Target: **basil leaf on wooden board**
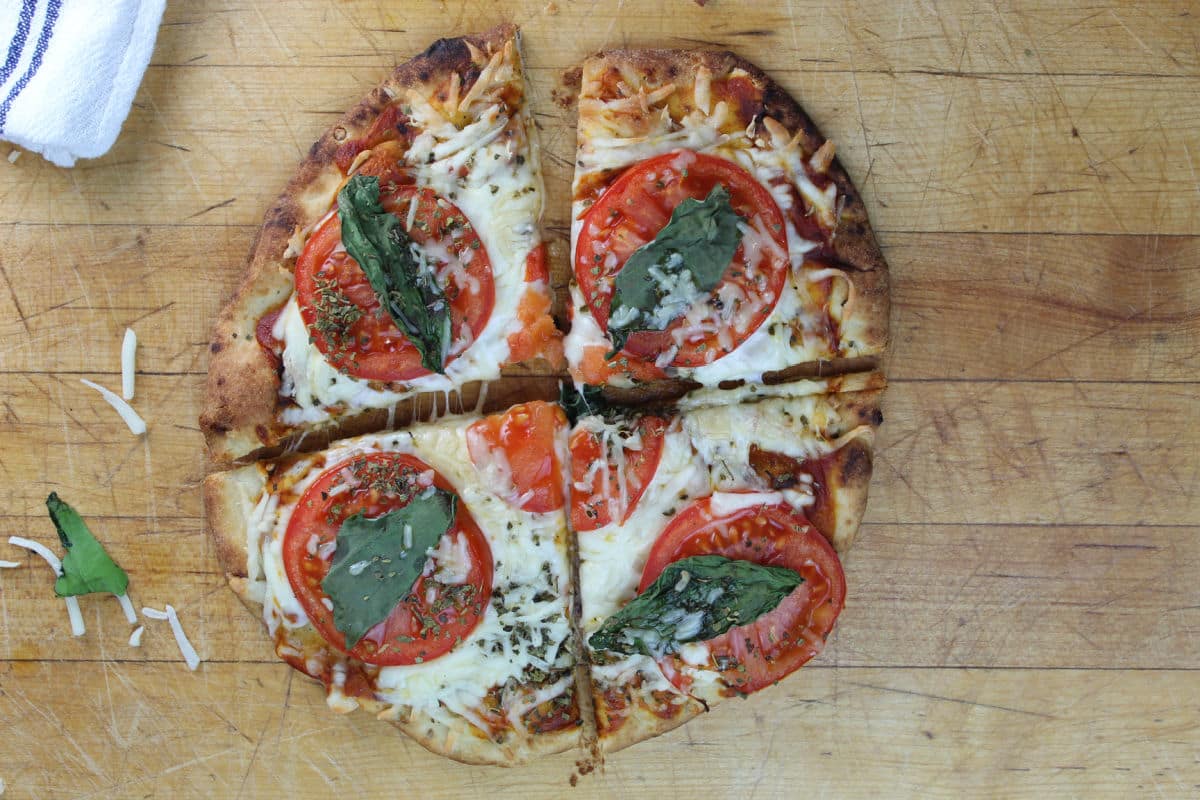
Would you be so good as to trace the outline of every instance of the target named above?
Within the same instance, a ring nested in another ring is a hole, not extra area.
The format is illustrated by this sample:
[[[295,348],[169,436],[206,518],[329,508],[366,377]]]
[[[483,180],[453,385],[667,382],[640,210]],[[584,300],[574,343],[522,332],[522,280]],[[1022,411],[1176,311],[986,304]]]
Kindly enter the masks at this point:
[[[718,183],[702,202],[688,197],[674,209],[667,225],[649,242],[634,251],[616,276],[607,330],[615,347],[609,357],[623,349],[628,336],[636,331],[663,330],[674,320],[686,313],[694,303],[718,285],[743,237],[738,225],[742,219],[732,208],[728,191]]]
[[[767,566],[717,555],[705,555],[685,558],[668,565],[650,587],[611,617],[589,639],[592,649],[628,654],[642,654],[657,657],[677,651],[681,644],[712,639],[737,626],[752,622],[773,609],[804,580],[798,573],[788,568]]]
[[[456,512],[457,496],[441,489],[432,489],[413,498],[407,505],[371,519],[360,513],[347,518],[339,528],[332,564],[321,585],[333,604],[334,626],[345,635],[347,648],[353,648],[370,629],[387,618],[402,599],[408,595],[425,567],[428,552],[449,529]]]
[[[91,532],[79,514],[68,504],[60,499],[56,493],[51,493],[45,502],[66,554],[62,560],[62,574],[57,578],[54,589],[57,596],[64,597],[81,595],[97,592],[108,592],[119,595],[126,593],[129,581],[127,574],[114,562]]]
[[[444,373],[444,363],[451,339],[449,303],[431,271],[423,267],[414,251],[414,244],[397,216],[385,210],[381,204],[378,177],[356,175],[349,179],[338,195],[338,209],[343,245],[363,270],[382,307],[421,354],[422,365],[433,372]]]

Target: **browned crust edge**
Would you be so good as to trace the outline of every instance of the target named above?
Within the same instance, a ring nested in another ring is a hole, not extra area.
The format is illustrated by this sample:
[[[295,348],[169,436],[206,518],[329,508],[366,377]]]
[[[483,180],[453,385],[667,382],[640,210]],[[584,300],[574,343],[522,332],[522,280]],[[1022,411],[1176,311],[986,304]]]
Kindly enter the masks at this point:
[[[693,699],[689,698],[683,705],[678,715],[669,719],[664,719],[654,714],[648,709],[640,705],[633,708],[625,720],[615,733],[599,735],[599,749],[606,754],[610,754],[674,730],[707,711],[703,704]],[[602,693],[597,692],[594,696],[594,701],[598,706],[604,702]]]
[[[203,495],[206,531],[223,574],[230,580],[239,579],[243,584],[239,596],[244,595],[244,582],[248,575],[247,537],[249,520],[258,496],[266,484],[265,472],[257,466],[247,466],[235,470],[207,475],[203,483]]]
[[[822,529],[839,555],[844,556],[856,538],[866,511],[870,482],[873,472],[874,448],[873,436],[865,437],[860,436],[849,441],[833,454],[824,476],[832,502],[832,507]],[[828,400],[844,420],[852,420],[858,425],[868,425],[874,432],[882,422],[880,404],[882,389],[832,395]]]
[[[517,37],[516,25],[503,24],[483,33],[435,41],[424,53],[398,66],[358,104],[322,134],[299,165],[292,179],[268,211],[249,253],[245,278],[217,319],[211,343],[209,369],[200,424],[214,462],[227,463],[279,442],[279,437],[268,434],[274,424],[280,383],[276,369],[257,344],[255,333],[260,317],[286,300],[292,289],[293,278],[282,256],[294,232],[315,222],[329,209],[304,206],[309,193],[327,197],[343,178],[333,159],[340,144],[363,135],[399,90],[437,82],[452,72],[472,65],[468,44],[485,51]]]
[[[507,743],[497,743],[474,734],[464,722],[459,730],[422,712],[414,712],[408,720],[388,720],[393,725],[430,752],[447,757],[464,764],[510,767],[522,765],[540,756],[556,754],[580,745],[582,727],[577,727],[538,736],[534,738]]]

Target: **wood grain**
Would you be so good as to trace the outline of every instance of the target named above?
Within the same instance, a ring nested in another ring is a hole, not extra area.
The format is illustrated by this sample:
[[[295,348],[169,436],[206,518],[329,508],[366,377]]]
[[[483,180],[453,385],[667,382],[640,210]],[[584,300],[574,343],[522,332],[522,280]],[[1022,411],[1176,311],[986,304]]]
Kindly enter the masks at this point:
[[[1200,111],[1176,98],[1200,94],[1200,77],[1169,79],[1144,76],[986,76],[918,73],[826,73],[795,69],[772,74],[797,97],[836,145],[865,194],[874,223],[880,230],[1180,234],[1200,233],[1192,152],[1200,153]],[[387,73],[386,63],[373,66],[337,67],[302,66],[267,69],[162,67],[149,70],[122,138],[106,158],[66,173],[32,158],[0,171],[0,223],[20,221],[54,224],[256,224],[313,140]],[[553,210],[562,209],[573,160],[573,113],[549,101],[561,70],[531,68],[533,93],[541,99],[545,174]],[[550,225],[566,224],[561,210],[547,215]]]
[[[137,605],[175,605],[205,664],[188,674],[165,624],[149,622],[141,649],[127,646],[130,627],[111,598],[83,599],[88,636],[74,639],[41,560],[0,544],[22,567],[0,571],[0,778],[7,797],[289,797],[502,794],[560,798],[575,764],[570,754],[510,772],[464,767],[433,757],[367,716],[330,714],[315,686],[275,660],[257,622],[224,586],[204,537],[198,486],[206,467],[196,420],[213,317],[234,286],[261,215],[314,137],[393,65],[434,40],[508,19],[522,25],[544,149],[552,262],[563,282],[574,111],[551,101],[563,70],[599,47],[634,45],[730,47],[760,64],[798,97],[830,137],[864,195],[893,272],[894,338],[867,525],[846,561],[851,600],[825,653],[790,681],[612,758],[603,774],[582,777],[573,796],[791,796],[799,785],[819,797],[1192,797],[1200,787],[1195,690],[1200,661],[1200,382],[1200,177],[1200,23],[1190,3],[1153,0],[1074,7],[1051,0],[922,3],[806,2],[512,0],[423,3],[305,0],[270,5],[204,0],[169,5],[153,60],[116,147],[105,157],[61,171],[30,155],[0,167],[0,531],[54,541],[42,501],[54,489],[77,505],[130,576]],[[140,335],[137,407],[151,427],[139,441],[80,377],[118,385],[120,332],[131,324]]]
[[[178,664],[65,663],[43,662],[0,664],[0,681],[15,688],[0,694],[0,724],[20,724],[24,735],[6,743],[5,777],[10,787],[28,788],[30,796],[88,798],[163,796],[177,798],[279,796],[302,799],[347,794],[371,798],[416,793],[428,798],[459,798],[466,792],[541,798],[605,798],[628,793],[668,798],[790,796],[798,785],[815,796],[918,796],[928,798],[1038,798],[1067,794],[1104,798],[1143,794],[1183,798],[1198,787],[1193,673],[1172,671],[891,669],[805,669],[802,677],[738,703],[727,704],[671,734],[611,757],[605,770],[569,789],[570,755],[549,758],[536,769],[499,770],[446,763],[361,713],[342,718],[329,712],[316,688],[278,664],[206,664],[195,677]],[[78,701],[63,705],[61,684],[76,685]],[[131,758],[131,754],[154,753],[154,759]]]
[[[1073,8],[1054,1],[953,5],[948,12],[932,4],[892,4],[818,1],[787,4],[739,4],[714,0],[704,9],[684,0],[647,0],[624,4],[616,17],[590,2],[530,0],[499,5],[478,0],[446,7],[435,4],[380,4],[363,0],[342,1],[333,8],[320,0],[291,3],[291,14],[239,14],[240,6],[228,0],[174,13],[161,31],[153,61],[155,65],[269,67],[306,65],[343,66],[396,62],[450,31],[511,21],[526,29],[525,46],[538,66],[566,69],[579,61],[579,54],[622,44],[636,36],[666,47],[720,47],[748,52],[765,69],[872,72],[935,71],[1035,74],[1128,74],[1135,71],[1174,76],[1200,75],[1200,60],[1186,24],[1188,10],[1179,3],[1154,1],[1123,8]],[[534,35],[547,29],[571,33],[570,37]],[[1080,46],[1081,42],[1103,42],[1104,48]]]

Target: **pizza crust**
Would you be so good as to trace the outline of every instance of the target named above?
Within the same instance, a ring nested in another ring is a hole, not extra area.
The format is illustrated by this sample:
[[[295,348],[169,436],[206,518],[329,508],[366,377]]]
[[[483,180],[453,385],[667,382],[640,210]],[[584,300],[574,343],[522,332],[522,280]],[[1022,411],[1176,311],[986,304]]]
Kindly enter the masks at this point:
[[[327,434],[329,439],[345,435],[340,429],[349,416],[305,426],[304,430],[283,425],[276,419],[281,381],[276,366],[257,343],[256,329],[263,316],[284,305],[293,290],[292,266],[297,249],[293,239],[324,218],[344,177],[334,159],[341,144],[364,136],[384,109],[398,97],[413,90],[429,96],[444,89],[450,75],[468,71],[473,65],[473,52],[496,52],[517,39],[517,27],[506,23],[484,33],[436,41],[424,53],[404,63],[318,139],[268,213],[248,255],[245,278],[217,319],[210,348],[209,370],[200,422],[212,459],[220,464],[275,455],[298,434]],[[519,375],[556,373],[561,366],[550,358],[538,357],[506,371]],[[530,150],[536,154],[536,140],[530,136]]]
[[[208,475],[203,482],[203,494],[207,533],[222,571],[229,581],[237,580],[243,588],[248,578],[248,523],[266,483],[266,471],[256,465]],[[244,599],[244,588],[237,593]]]
[[[413,712],[408,720],[387,720],[393,725],[429,751],[466,764],[510,767],[524,764],[540,756],[563,752],[579,745],[581,728],[575,727],[540,735],[532,739],[497,742],[481,737],[465,721],[459,726],[451,726],[422,712]],[[380,718],[387,719],[387,712]]]
[[[824,479],[832,501],[828,506],[819,507],[816,512],[809,515],[814,525],[830,542],[839,554],[844,556],[854,542],[865,514],[873,466],[873,432],[883,421],[879,406],[882,390],[833,396],[831,403],[844,419],[855,419],[859,425],[870,426],[872,435],[854,438],[834,453],[825,470]]]
[[[675,716],[666,719],[656,714],[647,706],[639,702],[630,709],[620,727],[613,733],[601,735],[599,739],[600,750],[606,754],[613,753],[654,737],[670,732],[709,710],[703,703],[691,698],[687,698]],[[604,704],[602,695],[597,694],[594,699],[597,704]]]

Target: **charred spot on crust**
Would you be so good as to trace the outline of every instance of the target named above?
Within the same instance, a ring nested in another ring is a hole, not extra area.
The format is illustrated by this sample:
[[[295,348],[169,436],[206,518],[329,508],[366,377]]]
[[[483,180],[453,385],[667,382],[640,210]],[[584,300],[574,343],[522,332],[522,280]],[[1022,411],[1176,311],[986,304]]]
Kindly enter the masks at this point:
[[[290,235],[296,224],[296,216],[292,206],[289,201],[278,203],[270,208],[264,217],[263,226],[263,231],[274,229],[284,229]]]
[[[436,64],[450,65],[462,61],[470,61],[470,53],[463,38],[445,38],[434,41],[420,57],[428,59]],[[428,80],[428,70],[422,70],[420,77],[423,82]]]
[[[853,483],[858,479],[868,480],[871,473],[872,461],[870,452],[866,446],[859,442],[852,442],[847,448],[846,456],[841,466],[841,484],[846,485]]]

